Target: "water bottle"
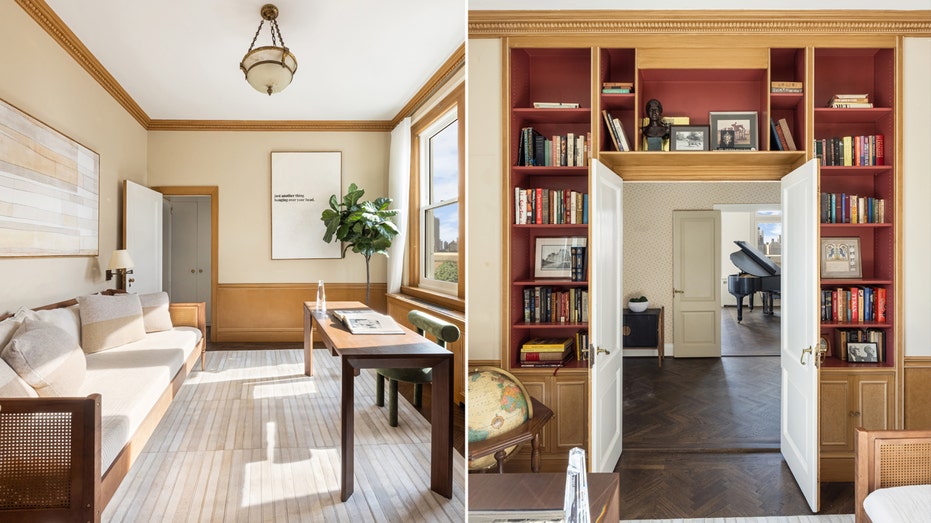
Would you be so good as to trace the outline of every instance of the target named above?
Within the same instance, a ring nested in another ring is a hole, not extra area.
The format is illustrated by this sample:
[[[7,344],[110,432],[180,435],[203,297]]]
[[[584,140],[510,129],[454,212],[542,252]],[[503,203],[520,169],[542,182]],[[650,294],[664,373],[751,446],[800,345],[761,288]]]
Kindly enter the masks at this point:
[[[318,280],[317,292],[316,299],[316,304],[315,311],[326,313],[327,308],[326,305],[326,300],[324,284],[324,280]]]

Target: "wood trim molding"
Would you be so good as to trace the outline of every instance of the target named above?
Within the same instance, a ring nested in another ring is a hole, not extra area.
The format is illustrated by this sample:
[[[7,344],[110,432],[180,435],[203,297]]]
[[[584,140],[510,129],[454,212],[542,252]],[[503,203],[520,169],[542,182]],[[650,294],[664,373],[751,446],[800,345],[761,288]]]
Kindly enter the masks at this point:
[[[449,81],[449,79],[465,66],[465,44],[462,44],[444,63],[421,88],[414,96],[398,113],[390,122],[389,131],[395,127],[405,117],[412,116],[415,111],[421,107],[438,91]]]
[[[150,121],[147,130],[154,131],[258,131],[281,132],[390,132],[394,126],[391,121],[373,120],[369,121],[333,120],[185,120],[173,120],[161,119]]]
[[[608,11],[604,10],[527,11],[496,10],[492,11],[469,11],[468,32],[470,38],[489,38],[528,35],[657,34],[843,34],[925,36],[931,35],[931,10],[902,11],[880,10],[814,10],[810,11],[768,10],[712,10],[690,11],[639,10]]]
[[[904,421],[902,427],[906,429],[931,429],[931,411],[928,407],[931,396],[931,356],[906,356],[904,360],[903,379],[901,380],[903,385],[903,407]]]
[[[43,0],[16,0],[17,4],[30,16],[94,79],[135,119],[146,129],[152,120],[76,36]]]

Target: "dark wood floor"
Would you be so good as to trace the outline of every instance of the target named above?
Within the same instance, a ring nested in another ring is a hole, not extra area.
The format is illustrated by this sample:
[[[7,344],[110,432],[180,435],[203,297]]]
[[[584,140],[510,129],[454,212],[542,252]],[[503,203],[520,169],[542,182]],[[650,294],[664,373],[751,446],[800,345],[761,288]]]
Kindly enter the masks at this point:
[[[235,350],[290,349],[303,350],[302,342],[288,343],[267,343],[235,342],[213,343],[208,341],[206,350]],[[430,421],[432,400],[431,388],[429,384],[424,385],[422,408],[416,409],[413,405],[413,385],[401,382],[399,386],[399,394],[428,421]],[[453,409],[453,446],[460,454],[464,455],[465,439],[465,424],[464,420],[465,410],[463,406],[457,404]],[[385,406],[385,416],[389,415]],[[403,424],[403,419],[398,421]]]
[[[763,316],[759,307],[752,314],[744,309],[744,321],[736,325],[736,310],[725,309],[722,324],[722,353],[749,357],[730,357],[699,359],[666,359],[662,368],[657,368],[654,358],[624,358],[624,406],[623,411],[624,451],[615,469],[621,476],[621,519],[638,519],[783,516],[812,514],[779,450],[779,316]],[[821,488],[821,514],[848,514],[853,512],[853,483],[825,484]],[[753,346],[754,340],[762,340],[759,347]],[[733,325],[726,325],[730,313]]]

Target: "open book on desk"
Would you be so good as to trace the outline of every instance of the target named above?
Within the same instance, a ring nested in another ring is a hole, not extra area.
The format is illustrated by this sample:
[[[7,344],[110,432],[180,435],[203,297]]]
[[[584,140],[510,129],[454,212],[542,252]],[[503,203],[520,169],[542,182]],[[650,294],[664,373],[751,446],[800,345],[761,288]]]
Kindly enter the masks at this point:
[[[333,310],[332,314],[354,334],[403,334],[403,331],[394,320],[389,316],[378,313],[369,309],[370,310]]]

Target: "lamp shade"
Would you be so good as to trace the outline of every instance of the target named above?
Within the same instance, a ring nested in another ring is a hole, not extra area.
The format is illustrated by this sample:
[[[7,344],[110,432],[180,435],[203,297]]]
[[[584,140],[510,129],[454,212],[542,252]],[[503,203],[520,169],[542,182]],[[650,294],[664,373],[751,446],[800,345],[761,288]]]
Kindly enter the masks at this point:
[[[121,250],[114,250],[109,261],[108,268],[110,270],[134,268],[134,263],[127,250],[123,249]]]
[[[270,46],[264,46],[249,51],[244,57],[241,63],[241,69],[250,85],[258,91],[270,95],[281,91],[289,85],[297,68],[297,62],[295,57],[286,47]]]

